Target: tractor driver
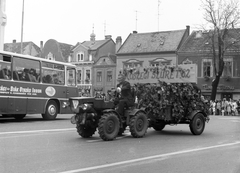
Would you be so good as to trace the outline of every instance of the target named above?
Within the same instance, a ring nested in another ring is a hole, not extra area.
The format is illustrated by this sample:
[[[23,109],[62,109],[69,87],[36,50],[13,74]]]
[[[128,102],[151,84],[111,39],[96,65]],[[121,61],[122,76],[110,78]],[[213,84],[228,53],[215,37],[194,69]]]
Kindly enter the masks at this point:
[[[120,96],[119,100],[114,103],[119,105],[118,106],[116,110],[120,115],[120,116],[124,116],[124,108],[125,108],[129,107],[134,106],[134,98],[131,91],[131,86],[129,82],[124,79],[126,79],[125,75],[121,74],[119,74],[117,80],[118,82],[117,87],[117,91],[120,92]]]

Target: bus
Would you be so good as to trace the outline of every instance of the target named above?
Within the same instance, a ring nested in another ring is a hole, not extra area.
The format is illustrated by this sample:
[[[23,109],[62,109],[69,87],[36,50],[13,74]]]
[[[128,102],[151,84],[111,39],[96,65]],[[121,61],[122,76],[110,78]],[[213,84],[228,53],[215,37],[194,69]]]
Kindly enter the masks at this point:
[[[12,52],[0,51],[0,115],[8,117],[9,116],[13,117],[18,120],[23,119],[28,114],[42,114],[43,119],[50,120],[55,119],[58,114],[67,114],[72,113],[68,105],[68,98],[78,96],[78,91],[76,81],[76,66],[72,64],[44,59],[45,58],[35,57],[28,55],[17,54]]]

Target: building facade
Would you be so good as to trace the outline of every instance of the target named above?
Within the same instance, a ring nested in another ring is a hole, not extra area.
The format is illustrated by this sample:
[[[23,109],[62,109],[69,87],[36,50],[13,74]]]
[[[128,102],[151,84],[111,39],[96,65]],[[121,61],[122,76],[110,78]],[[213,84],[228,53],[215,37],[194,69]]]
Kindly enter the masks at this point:
[[[93,66],[93,81],[94,85],[93,89],[93,93],[95,96],[99,93],[101,94],[105,93],[106,95],[107,91],[111,90],[111,88],[115,88],[116,86],[116,78],[115,80],[116,72],[116,55],[108,55],[106,56],[100,57]]]
[[[186,41],[181,47],[178,52],[178,63],[181,64],[193,64],[191,63],[197,64],[198,68],[197,77],[197,84],[201,89],[203,94],[206,98],[210,99],[212,86],[212,81],[215,77],[214,78],[213,61],[213,55],[211,51],[211,46],[209,39],[208,32],[198,31],[193,31]],[[223,73],[218,86],[217,91],[216,100],[220,100],[224,98],[229,99],[240,100],[240,84],[239,86],[240,78],[240,46],[239,41],[233,45],[225,52],[224,59],[225,64]],[[232,33],[232,38],[228,39],[235,39],[240,38],[238,33],[240,33],[240,29],[235,29]]]
[[[71,57],[72,58],[68,61],[77,66],[78,74],[77,78],[79,91],[83,96],[93,96],[99,89],[99,87],[103,89],[103,85],[99,85],[101,84],[101,82],[97,82],[96,78],[98,70],[99,67],[101,72],[102,70],[102,75],[104,74],[104,70],[103,72],[102,69],[104,65],[100,63],[100,59],[104,57],[107,62],[111,62],[111,57],[110,59],[108,58],[115,54],[115,43],[112,39],[110,35],[105,36],[105,40],[96,40],[96,36],[93,32],[90,36],[90,41],[85,41],[81,43],[77,43],[71,50],[72,52]],[[105,66],[112,65],[108,64],[105,64]],[[97,66],[94,64],[98,62]]]
[[[147,68],[152,66],[167,65],[177,65],[177,51],[185,40],[186,40],[189,35],[189,31],[190,27],[188,25],[185,29],[172,31],[151,32],[149,33],[140,33],[134,32],[130,34],[126,40],[122,45],[118,51],[116,55],[117,55],[117,69],[116,76],[125,69],[142,67]]]

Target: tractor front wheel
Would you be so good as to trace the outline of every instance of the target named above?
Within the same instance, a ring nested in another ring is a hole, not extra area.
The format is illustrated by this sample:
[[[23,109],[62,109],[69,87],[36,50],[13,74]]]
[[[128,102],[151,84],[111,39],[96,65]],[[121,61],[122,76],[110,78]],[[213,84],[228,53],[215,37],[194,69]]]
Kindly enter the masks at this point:
[[[95,133],[96,129],[96,128],[91,127],[83,125],[82,125],[79,123],[78,122],[76,126],[78,134],[82,137],[85,138],[93,137],[91,136]]]
[[[112,113],[105,113],[100,119],[98,125],[98,129],[100,137],[105,141],[110,141],[116,138],[117,134],[118,135],[120,123],[119,124],[119,120],[116,114]]]

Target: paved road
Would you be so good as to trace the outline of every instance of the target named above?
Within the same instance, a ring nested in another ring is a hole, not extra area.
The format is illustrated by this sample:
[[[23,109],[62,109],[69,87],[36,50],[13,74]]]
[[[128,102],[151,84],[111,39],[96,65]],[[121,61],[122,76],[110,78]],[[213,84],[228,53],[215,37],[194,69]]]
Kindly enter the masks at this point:
[[[71,115],[60,115],[57,120],[51,121],[43,121],[40,116],[27,116],[25,120],[21,122],[16,121],[12,119],[6,119],[0,118],[0,172],[7,173],[48,173],[63,172],[67,173],[80,172],[100,172],[104,173],[135,172],[142,173],[151,172],[171,173],[175,172],[186,173],[200,173],[204,172],[217,173],[240,173],[240,117],[233,117],[211,116],[211,120],[206,126],[204,133],[199,136],[192,135],[187,125],[168,126],[161,132],[157,132],[150,128],[145,137],[140,139],[132,138],[127,130],[123,136],[113,141],[109,142],[102,141],[99,137],[97,131],[92,138],[84,139],[78,136],[74,125],[70,124],[69,119]]]

